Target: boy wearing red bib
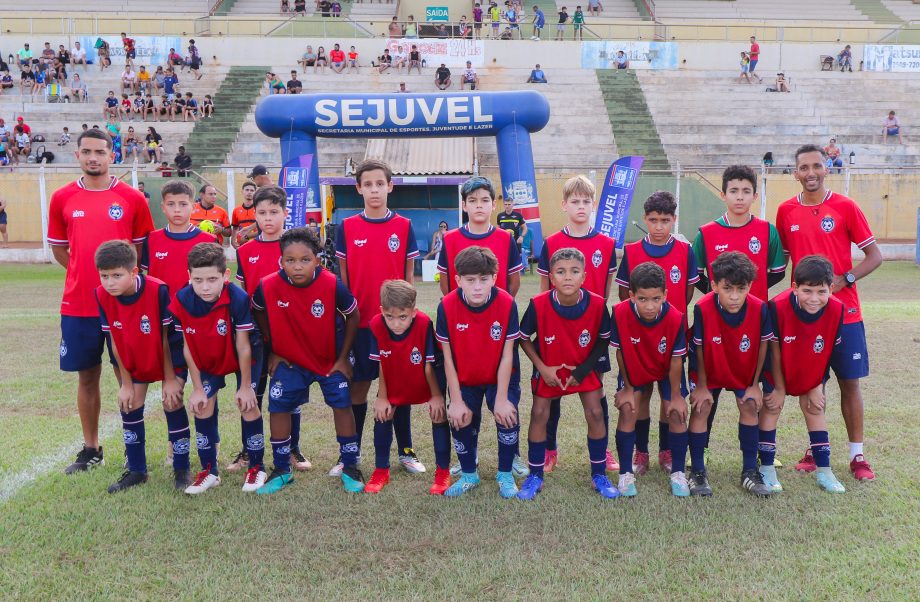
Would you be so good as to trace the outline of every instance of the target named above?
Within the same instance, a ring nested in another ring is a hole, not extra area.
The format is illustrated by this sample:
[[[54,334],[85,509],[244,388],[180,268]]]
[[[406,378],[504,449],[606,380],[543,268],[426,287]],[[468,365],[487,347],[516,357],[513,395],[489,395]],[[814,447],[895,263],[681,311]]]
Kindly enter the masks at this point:
[[[601,375],[595,372],[599,359],[606,354],[609,344],[610,320],[604,299],[582,288],[585,278],[585,257],[577,248],[563,248],[554,252],[549,262],[553,290],[541,293],[532,299],[521,322],[522,348],[534,364],[533,390],[534,396],[528,440],[530,473],[518,494],[519,499],[532,500],[543,487],[544,464],[546,456],[546,429],[551,401],[569,393],[579,393],[588,427],[588,444],[591,477],[594,489],[604,498],[617,498],[619,493],[606,476],[607,427],[601,403],[603,392]],[[537,344],[531,340],[535,335]]]
[[[846,490],[830,469],[830,447],[825,415],[826,400],[824,391],[835,348],[841,344],[845,309],[845,304],[831,294],[835,276],[832,264],[824,257],[813,255],[802,257],[794,268],[792,288],[776,296],[770,303],[775,334],[771,346],[771,370],[768,374],[776,388],[772,395],[782,400],[786,394],[798,396],[809,433],[811,454],[816,465],[816,482],[821,489],[830,493],[842,493]]]

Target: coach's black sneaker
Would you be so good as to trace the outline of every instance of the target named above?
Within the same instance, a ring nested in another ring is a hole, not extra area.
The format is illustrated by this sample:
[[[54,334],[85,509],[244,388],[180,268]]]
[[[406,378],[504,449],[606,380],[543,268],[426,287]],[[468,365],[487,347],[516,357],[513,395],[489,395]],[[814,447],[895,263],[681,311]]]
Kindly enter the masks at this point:
[[[712,496],[713,492],[711,487],[708,482],[706,470],[702,470],[700,471],[691,471],[689,480],[690,496],[698,496],[707,497]]]
[[[187,469],[174,469],[174,486],[177,491],[184,491],[192,482],[191,472]]]
[[[116,483],[112,484],[108,489],[108,493],[116,493],[140,484],[145,483],[148,479],[147,473],[141,473],[137,472],[125,471]]]
[[[65,474],[70,475],[80,472],[84,472],[97,466],[104,465],[103,450],[101,446],[97,449],[88,447],[84,445],[81,451],[77,455],[75,461],[65,469]]]
[[[741,487],[753,495],[760,497],[769,497],[772,493],[771,489],[765,484],[762,476],[757,469],[743,471],[740,480]]]

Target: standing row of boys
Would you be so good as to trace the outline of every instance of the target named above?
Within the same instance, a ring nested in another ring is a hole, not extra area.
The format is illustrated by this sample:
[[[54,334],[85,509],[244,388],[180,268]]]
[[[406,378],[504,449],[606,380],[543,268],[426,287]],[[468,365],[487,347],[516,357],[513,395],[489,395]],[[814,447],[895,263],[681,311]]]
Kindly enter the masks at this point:
[[[660,393],[659,458],[675,496],[712,495],[705,468],[709,438],[720,390],[732,389],[739,409],[738,435],[743,458],[740,486],[758,497],[782,491],[775,469],[776,425],[786,394],[799,396],[812,444],[797,469],[817,472],[817,485],[831,493],[845,490],[829,468],[830,445],[824,417],[824,385],[833,366],[846,396],[846,381],[867,375],[864,333],[860,343],[845,324],[860,320],[853,281],[873,270],[875,242],[856,203],[823,189],[823,155],[817,147],[803,147],[795,157],[803,194],[781,206],[776,227],[749,214],[756,195],[756,177],[748,167],[732,166],[722,175],[726,215],[701,228],[693,247],[671,236],[677,206],[671,194],[656,191],[645,203],[646,239],[627,245],[618,269],[614,241],[590,228],[595,191],[587,177],[572,177],[562,191],[567,227],[546,239],[540,259],[541,289],[519,321],[514,300],[523,267],[518,247],[509,234],[490,225],[496,194],[489,180],[475,176],[461,187],[468,224],[446,234],[438,266],[443,297],[434,320],[417,310],[412,274],[418,252],[410,221],[387,210],[392,175],[384,162],[366,161],[356,171],[357,188],[365,203],[364,212],[343,221],[335,238],[342,279],[321,268],[321,242],[306,228],[283,231],[287,195],[279,187],[258,188],[252,203],[260,234],[237,250],[239,287],[231,284],[222,248],[190,222],[193,192],[182,182],[170,182],[162,190],[167,226],[150,234],[142,247],[141,276],[134,246],[116,239],[100,244],[93,256],[101,283],[94,293],[118,378],[128,468],[110,493],[147,481],[143,406],[149,383],[161,380],[176,487],[194,495],[221,483],[217,463],[217,395],[229,373],[236,373],[243,448],[228,468],[248,467],[242,490],[274,494],[293,480],[292,468],[310,468],[299,448],[300,409],[315,381],[333,412],[340,459],[331,471],[349,492],[380,492],[390,480],[390,450],[395,429],[401,464],[412,473],[426,471],[412,449],[409,408],[426,402],[431,417],[436,466],[431,493],[457,497],[480,484],[477,453],[483,398],[495,418],[498,444],[497,485],[502,498],[534,499],[559,458],[555,438],[562,396],[578,392],[586,415],[592,486],[603,497],[636,496],[636,477],[649,467],[650,398],[656,382]],[[519,345],[534,364],[528,463],[520,461],[518,405],[520,398]],[[374,411],[375,470],[367,483],[358,467],[370,384],[379,379]],[[618,368],[616,458],[608,449],[608,405],[602,384],[612,346]],[[828,243],[798,233],[813,231],[863,244],[868,258],[857,277],[849,255],[828,253]],[[66,197],[60,190],[53,198],[49,236],[58,246],[73,239]],[[189,469],[190,429],[181,391],[188,381],[202,470],[193,478]],[[875,478],[854,435],[844,398],[854,477],[863,481]],[[793,287],[768,301],[767,288],[782,279],[786,262],[781,237],[794,258]],[[268,391],[272,473],[265,470],[261,395]],[[85,447],[68,471],[77,472],[101,463],[102,449]],[[686,315],[695,285],[708,293],[695,305],[692,329]],[[614,274],[622,301],[609,312],[606,304]],[[135,230],[120,237],[139,243],[144,223],[132,213]],[[840,360],[862,344],[861,360],[855,367]],[[128,212],[112,204],[108,217],[120,222]],[[67,329],[62,319],[62,368],[67,356]],[[460,464],[449,467],[451,436]],[[689,354],[689,402],[683,359]],[[616,486],[607,478],[607,470],[620,471]],[[814,217],[820,227],[810,230],[803,222]]]

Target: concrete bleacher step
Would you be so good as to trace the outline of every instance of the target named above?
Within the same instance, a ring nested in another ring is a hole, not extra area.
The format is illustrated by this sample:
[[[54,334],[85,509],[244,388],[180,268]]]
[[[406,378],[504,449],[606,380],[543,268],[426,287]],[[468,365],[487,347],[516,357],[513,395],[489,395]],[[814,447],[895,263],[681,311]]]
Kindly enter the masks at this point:
[[[901,18],[887,7],[881,0],[850,0],[854,7],[871,20],[876,23],[885,24],[899,24],[903,22]]]
[[[644,169],[670,169],[670,162],[661,142],[644,94],[635,73],[631,70],[608,70],[603,69],[595,71],[604,100],[607,113],[620,155],[641,155],[645,157]]]

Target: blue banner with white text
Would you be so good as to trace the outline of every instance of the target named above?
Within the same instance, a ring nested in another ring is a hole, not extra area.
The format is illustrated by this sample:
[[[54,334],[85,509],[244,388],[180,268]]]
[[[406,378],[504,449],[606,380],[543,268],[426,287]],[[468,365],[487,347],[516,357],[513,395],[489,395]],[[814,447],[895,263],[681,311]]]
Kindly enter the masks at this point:
[[[307,226],[308,218],[313,218],[318,224],[322,223],[322,217],[319,190],[314,189],[311,185],[311,171],[314,167],[314,154],[305,154],[293,158],[287,162],[281,170],[279,176],[279,184],[285,191],[287,195],[287,206],[288,212],[285,223],[285,229]]]
[[[601,192],[598,209],[595,221],[595,229],[615,239],[617,248],[623,247],[631,203],[637,180],[644,160],[644,156],[625,156],[618,159],[612,164],[607,173],[604,185]]]

